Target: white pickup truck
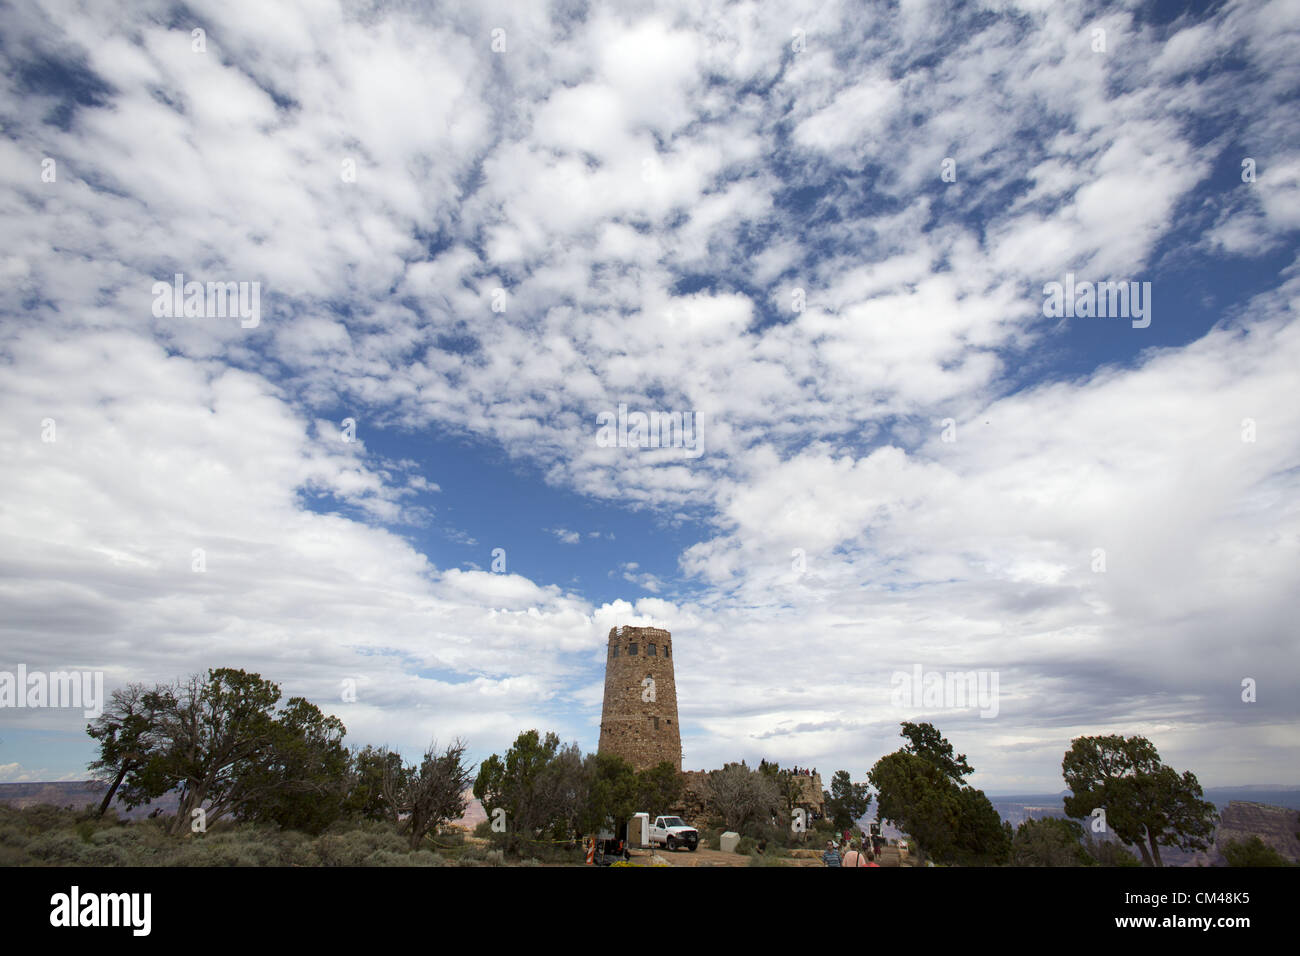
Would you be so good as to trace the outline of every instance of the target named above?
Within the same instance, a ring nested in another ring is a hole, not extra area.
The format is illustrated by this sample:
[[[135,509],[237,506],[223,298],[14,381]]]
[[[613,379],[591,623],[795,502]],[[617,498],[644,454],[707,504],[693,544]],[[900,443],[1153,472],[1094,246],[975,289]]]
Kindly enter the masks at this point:
[[[699,834],[696,829],[686,824],[679,816],[661,816],[655,818],[649,829],[649,839],[652,846],[663,845],[670,851],[684,845],[691,851],[695,851],[699,844]]]

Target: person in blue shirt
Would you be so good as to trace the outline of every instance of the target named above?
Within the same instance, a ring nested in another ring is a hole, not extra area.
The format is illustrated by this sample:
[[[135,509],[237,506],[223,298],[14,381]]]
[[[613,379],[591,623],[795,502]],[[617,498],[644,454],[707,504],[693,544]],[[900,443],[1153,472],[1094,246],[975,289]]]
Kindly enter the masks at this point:
[[[823,854],[823,859],[825,866],[832,867],[840,867],[842,864],[840,855],[833,841],[828,841],[826,849]]]

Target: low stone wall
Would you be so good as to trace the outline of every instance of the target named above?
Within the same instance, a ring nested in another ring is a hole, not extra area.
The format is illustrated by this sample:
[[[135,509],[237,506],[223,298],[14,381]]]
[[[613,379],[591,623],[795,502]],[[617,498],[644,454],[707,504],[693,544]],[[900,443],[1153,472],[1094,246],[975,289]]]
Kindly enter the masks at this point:
[[[682,775],[684,779],[681,799],[678,806],[671,810],[696,828],[703,828],[706,820],[707,812],[707,771],[685,771]]]

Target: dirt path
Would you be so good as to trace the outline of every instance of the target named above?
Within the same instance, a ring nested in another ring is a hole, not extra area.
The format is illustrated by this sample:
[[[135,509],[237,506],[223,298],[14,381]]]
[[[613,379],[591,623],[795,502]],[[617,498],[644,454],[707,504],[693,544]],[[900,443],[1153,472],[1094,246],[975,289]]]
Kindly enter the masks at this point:
[[[654,851],[646,850],[631,850],[631,862],[643,865],[651,865],[652,858],[656,856],[670,867],[747,867],[751,864],[749,856],[701,847],[693,852],[685,850],[668,851],[661,848]],[[781,858],[781,865],[792,866],[822,866],[820,859],[805,859]]]

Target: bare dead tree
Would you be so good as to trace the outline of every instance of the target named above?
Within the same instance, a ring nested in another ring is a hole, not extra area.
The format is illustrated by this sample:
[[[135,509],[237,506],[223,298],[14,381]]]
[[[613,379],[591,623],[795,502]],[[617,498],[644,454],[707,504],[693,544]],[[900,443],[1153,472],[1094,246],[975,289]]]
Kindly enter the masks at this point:
[[[465,793],[473,779],[473,769],[462,762],[468,745],[458,738],[440,754],[435,741],[427,749],[419,766],[403,766],[395,761],[385,761],[382,786],[383,796],[399,820],[399,832],[406,832],[412,850],[416,849],[426,835],[433,833],[444,824],[463,815],[467,804]]]
[[[752,821],[768,821],[771,815],[779,810],[781,797],[778,786],[759,770],[752,770],[742,763],[726,764],[723,769],[711,772],[708,777],[708,801],[711,808],[722,817],[727,827],[738,832]]]

